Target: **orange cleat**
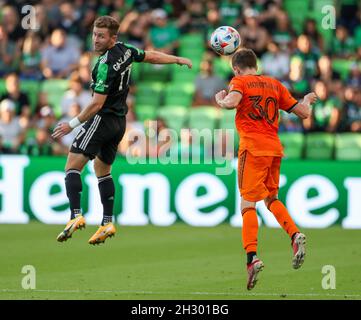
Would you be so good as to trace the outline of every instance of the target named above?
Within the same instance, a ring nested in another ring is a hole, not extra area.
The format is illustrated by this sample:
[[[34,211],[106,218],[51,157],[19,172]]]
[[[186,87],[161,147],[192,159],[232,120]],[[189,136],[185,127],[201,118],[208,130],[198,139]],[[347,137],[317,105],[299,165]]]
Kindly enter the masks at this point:
[[[93,236],[89,239],[88,243],[93,245],[97,244],[104,243],[106,239],[114,236],[116,232],[116,228],[114,227],[113,223],[109,223],[107,224],[99,227],[99,228]]]
[[[72,237],[72,235],[76,230],[85,228],[86,224],[85,219],[82,215],[80,215],[75,218],[70,220],[67,224],[64,230],[58,235],[57,240],[57,241],[62,242],[63,242]]]
[[[247,289],[250,290],[254,288],[257,282],[258,273],[263,270],[264,266],[263,262],[262,261],[258,259],[254,259],[252,263],[248,264],[247,263],[248,280],[247,285]]]
[[[293,255],[292,264],[294,269],[297,269],[301,267],[304,261],[306,253],[305,250],[306,241],[306,237],[305,235],[301,233],[297,233],[294,238],[293,243],[292,241]]]

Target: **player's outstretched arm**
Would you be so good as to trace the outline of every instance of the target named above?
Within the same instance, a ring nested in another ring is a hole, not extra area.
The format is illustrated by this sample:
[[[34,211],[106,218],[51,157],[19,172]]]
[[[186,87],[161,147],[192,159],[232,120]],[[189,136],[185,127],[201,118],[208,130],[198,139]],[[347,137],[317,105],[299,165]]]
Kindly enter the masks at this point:
[[[90,104],[79,113],[79,115],[68,122],[63,123],[59,123],[54,130],[52,137],[55,139],[61,138],[86,121],[96,114],[102,107],[107,97],[107,95],[102,94],[94,93],[93,98]]]
[[[292,110],[292,112],[302,119],[305,119],[311,116],[311,105],[317,101],[317,95],[314,93],[312,92],[304,96],[303,100],[300,101]]]
[[[143,61],[144,62],[146,62],[154,64],[171,64],[186,65],[189,67],[187,68],[192,68],[192,61],[189,59],[172,55],[167,54],[157,51],[145,51],[145,57]]]
[[[237,107],[237,106],[240,102],[242,98],[242,94],[240,92],[236,91],[232,91],[227,94],[227,90],[222,90],[215,95],[215,99],[218,105],[223,108],[229,109],[233,109]]]

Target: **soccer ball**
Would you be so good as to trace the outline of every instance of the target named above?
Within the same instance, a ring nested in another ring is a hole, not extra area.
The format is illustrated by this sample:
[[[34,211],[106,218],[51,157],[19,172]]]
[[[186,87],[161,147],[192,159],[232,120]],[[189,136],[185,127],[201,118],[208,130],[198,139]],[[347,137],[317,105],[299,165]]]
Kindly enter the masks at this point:
[[[212,48],[217,54],[224,55],[230,55],[234,53],[237,49],[241,43],[241,39],[239,33],[233,28],[229,26],[221,26],[214,31],[211,36],[210,40],[210,44]]]

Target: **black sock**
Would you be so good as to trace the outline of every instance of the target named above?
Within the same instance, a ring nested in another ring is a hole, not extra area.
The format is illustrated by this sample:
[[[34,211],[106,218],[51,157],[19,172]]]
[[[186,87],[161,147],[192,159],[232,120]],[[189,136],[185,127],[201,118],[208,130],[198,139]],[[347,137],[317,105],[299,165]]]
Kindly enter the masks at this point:
[[[256,252],[251,252],[247,253],[247,264],[248,264],[252,263],[253,257],[256,256]]]
[[[80,214],[81,214],[81,209],[80,205],[82,188],[82,184],[80,175],[80,171],[79,171],[75,169],[69,169],[66,173],[65,182],[66,190],[70,205],[71,215],[71,219],[75,218],[75,215]]]
[[[299,232],[295,232],[292,236],[291,239],[292,244],[293,242],[295,237],[298,233]]]
[[[104,176],[98,178],[98,184],[101,200],[103,207],[103,218],[102,225],[104,225],[112,221],[113,212],[114,200],[115,188],[113,180],[111,174]]]

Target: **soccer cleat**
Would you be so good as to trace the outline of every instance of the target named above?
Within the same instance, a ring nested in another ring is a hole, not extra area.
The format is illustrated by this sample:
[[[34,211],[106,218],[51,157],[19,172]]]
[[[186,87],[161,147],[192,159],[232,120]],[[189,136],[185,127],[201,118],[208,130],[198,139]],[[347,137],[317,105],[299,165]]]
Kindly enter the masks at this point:
[[[57,240],[57,241],[62,242],[72,237],[72,235],[76,230],[85,228],[86,224],[85,219],[81,214],[73,219],[70,220],[67,224],[64,230],[58,235]]]
[[[113,223],[109,223],[107,224],[99,227],[99,228],[93,236],[89,239],[88,243],[93,245],[98,244],[106,242],[105,241],[108,237],[112,237],[115,235],[116,231],[115,227],[114,227]]]
[[[250,290],[254,288],[257,282],[258,273],[263,270],[264,266],[264,265],[262,261],[258,259],[254,259],[253,263],[247,264],[248,280],[247,285],[247,289]]]
[[[294,238],[292,242],[293,254],[292,264],[294,269],[297,269],[301,267],[304,261],[305,257],[305,251],[306,237],[305,235],[301,233],[297,233]]]

